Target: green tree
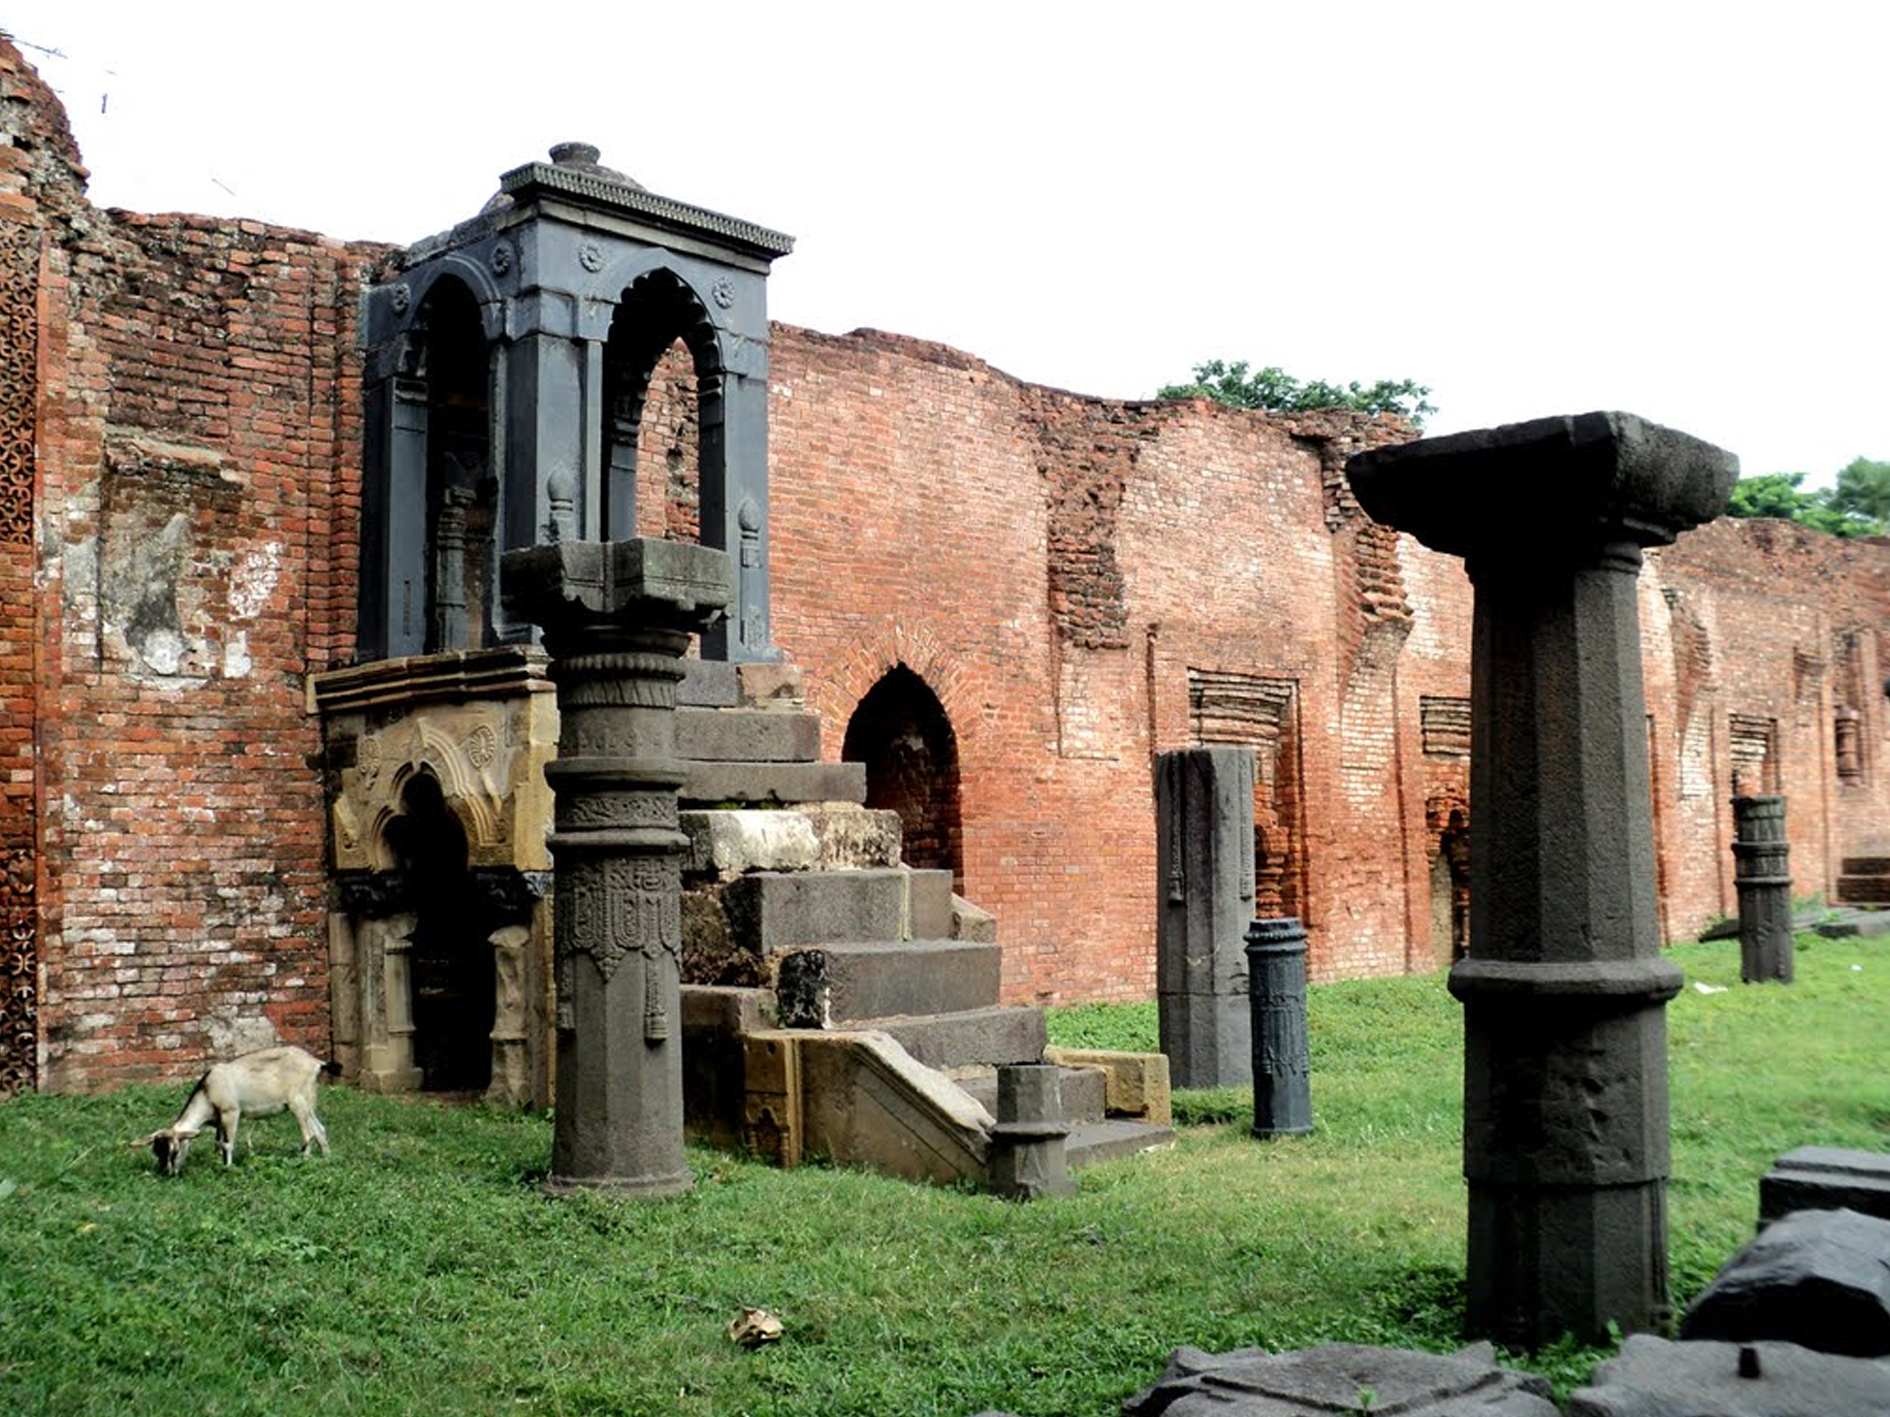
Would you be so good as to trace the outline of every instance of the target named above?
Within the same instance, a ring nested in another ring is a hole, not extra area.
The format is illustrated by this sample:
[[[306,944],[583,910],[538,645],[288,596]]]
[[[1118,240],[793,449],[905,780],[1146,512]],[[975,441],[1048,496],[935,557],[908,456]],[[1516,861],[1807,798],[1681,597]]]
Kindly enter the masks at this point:
[[[1791,520],[1811,528],[1841,536],[1880,534],[1890,525],[1890,463],[1873,461],[1859,457],[1839,473],[1836,487],[1809,491],[1799,490],[1806,473],[1768,473],[1744,477],[1735,484],[1728,509],[1730,515],[1742,517],[1773,517]]]
[[[1437,410],[1428,401],[1430,389],[1411,380],[1380,380],[1367,386],[1354,381],[1342,386],[1321,380],[1303,382],[1274,365],[1253,372],[1248,362],[1215,360],[1195,365],[1193,382],[1163,386],[1156,395],[1163,399],[1211,398],[1230,407],[1286,412],[1341,408],[1372,414],[1395,413],[1421,429],[1424,419]]]

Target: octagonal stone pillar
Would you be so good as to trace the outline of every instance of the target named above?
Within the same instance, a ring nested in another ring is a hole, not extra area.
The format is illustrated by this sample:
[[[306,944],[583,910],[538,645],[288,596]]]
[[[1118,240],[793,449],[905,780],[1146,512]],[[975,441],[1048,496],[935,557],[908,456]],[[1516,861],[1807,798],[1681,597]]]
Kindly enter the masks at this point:
[[[554,1150],[548,1190],[599,1189],[641,1197],[673,1194],[693,1184],[684,1156],[680,999],[680,852],[688,841],[678,827],[677,791],[686,772],[676,753],[675,702],[689,636],[716,619],[733,597],[730,558],[721,552],[690,544],[646,539],[614,542],[564,542],[507,553],[502,563],[507,610],[541,627],[560,716],[558,755],[545,769],[554,791],[556,1049]]]
[[[1668,1322],[1665,1187],[1669,1166],[1664,1004],[1681,988],[1681,971],[1660,957],[1636,588],[1641,552],[1723,512],[1738,466],[1726,451],[1624,413],[1589,413],[1419,441],[1354,456],[1347,471],[1364,510],[1437,550],[1463,557],[1475,592],[1472,662],[1472,955],[1452,968],[1449,988],[1465,1007],[1465,1170],[1469,1193],[1469,1324],[1475,1333],[1531,1349],[1568,1332],[1598,1342],[1612,1321],[1628,1331],[1661,1331]]]

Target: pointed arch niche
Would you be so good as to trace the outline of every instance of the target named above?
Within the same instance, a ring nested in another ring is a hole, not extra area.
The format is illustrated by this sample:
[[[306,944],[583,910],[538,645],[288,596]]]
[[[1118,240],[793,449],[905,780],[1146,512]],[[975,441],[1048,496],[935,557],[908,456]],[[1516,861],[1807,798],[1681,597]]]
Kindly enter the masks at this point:
[[[848,722],[841,758],[866,765],[868,808],[895,811],[901,822],[903,860],[912,867],[951,870],[955,889],[963,890],[963,875],[960,782],[957,737],[942,702],[922,677],[902,663],[887,671],[862,699]]]

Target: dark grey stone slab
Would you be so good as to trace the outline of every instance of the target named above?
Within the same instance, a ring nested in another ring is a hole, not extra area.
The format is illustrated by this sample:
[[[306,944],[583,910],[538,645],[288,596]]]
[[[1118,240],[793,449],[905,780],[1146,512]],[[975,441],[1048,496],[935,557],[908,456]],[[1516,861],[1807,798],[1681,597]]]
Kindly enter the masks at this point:
[[[898,869],[872,869],[852,871],[754,872],[727,883],[721,900],[733,942],[740,948],[759,954],[810,945],[894,940],[902,937],[906,913],[906,874]]]
[[[1649,1335],[1630,1337],[1618,1355],[1598,1366],[1593,1383],[1571,1394],[1566,1417],[1843,1417],[1890,1412],[1890,1367],[1878,1361],[1820,1353],[1792,1343],[1675,1342]]]
[[[1176,1137],[1172,1127],[1118,1118],[1077,1123],[1066,1141],[1066,1155],[1069,1166],[1074,1169],[1105,1161],[1118,1159],[1171,1145]]]
[[[1689,1309],[1680,1328],[1682,1338],[1739,1342],[1767,1339],[1799,1344],[1823,1352],[1870,1358],[1890,1354],[1890,1222],[1846,1209],[1796,1211],[1776,1221],[1732,1258]]]
[[[1157,993],[1161,1050],[1169,1057],[1174,1085],[1182,1087],[1240,1086],[1252,1081],[1252,1057],[1244,930],[1254,914],[1254,754],[1250,748],[1214,747],[1161,752],[1156,761],[1157,863]]]
[[[1278,1355],[1255,1349],[1216,1355],[1185,1347],[1174,1351],[1162,1380],[1123,1404],[1124,1417],[1306,1417],[1310,1414],[1394,1413],[1406,1417],[1558,1417],[1547,1382],[1538,1377],[1497,1367],[1484,1349],[1446,1356],[1355,1344],[1335,1343]]]
[[[815,763],[820,757],[820,724],[817,714],[772,709],[680,707],[677,716],[677,755],[693,761],[760,763]]]
[[[948,1013],[994,1007],[999,1001],[1001,952],[997,945],[937,939],[864,943],[826,943],[788,951],[778,961],[778,993],[783,1026],[802,1028],[833,1027],[896,1016]]]
[[[1104,1121],[1106,1116],[1107,1076],[1101,1068],[1064,1066],[1062,1070],[1061,1093],[1065,1117],[1074,1127],[1081,1128],[1090,1123]],[[960,1087],[995,1115],[997,1092],[995,1072],[955,1078]]]
[[[788,804],[838,802],[864,804],[866,794],[865,766],[857,763],[778,763],[690,762],[681,791],[681,800],[688,805],[712,806],[726,804]]]
[[[1823,938],[1832,939],[1855,938],[1872,938],[1890,935],[1890,911],[1880,910],[1850,909],[1831,913],[1828,918],[1815,919],[1800,924],[1797,928],[1809,928]]]
[[[876,1021],[872,1026],[894,1037],[917,1061],[938,1069],[1040,1062],[1047,1039],[1042,1009],[1026,1007],[1005,1007],[930,1016]]]
[[[1890,1221],[1890,1154],[1809,1145],[1782,1156],[1760,1184],[1760,1220],[1762,1225],[1801,1209],[1847,1209]]]

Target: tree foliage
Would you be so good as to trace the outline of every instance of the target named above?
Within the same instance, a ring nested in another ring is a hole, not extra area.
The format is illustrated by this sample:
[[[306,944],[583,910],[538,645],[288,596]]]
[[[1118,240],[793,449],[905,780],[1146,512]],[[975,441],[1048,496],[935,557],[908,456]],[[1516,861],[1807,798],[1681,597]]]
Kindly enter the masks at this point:
[[[1729,509],[1731,516],[1781,518],[1840,536],[1877,535],[1890,531],[1890,463],[1859,457],[1839,471],[1834,487],[1801,491],[1806,473],[1770,473],[1743,477],[1733,488]]]
[[[1303,382],[1274,365],[1253,371],[1247,361],[1214,360],[1195,365],[1193,382],[1163,386],[1156,395],[1163,399],[1210,398],[1232,407],[1291,413],[1340,407],[1370,414],[1395,413],[1421,429],[1424,419],[1437,410],[1428,401],[1430,389],[1411,380],[1380,380],[1365,386],[1355,380],[1342,386],[1322,380]]]

